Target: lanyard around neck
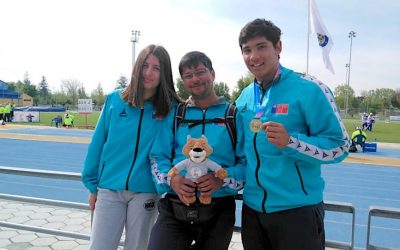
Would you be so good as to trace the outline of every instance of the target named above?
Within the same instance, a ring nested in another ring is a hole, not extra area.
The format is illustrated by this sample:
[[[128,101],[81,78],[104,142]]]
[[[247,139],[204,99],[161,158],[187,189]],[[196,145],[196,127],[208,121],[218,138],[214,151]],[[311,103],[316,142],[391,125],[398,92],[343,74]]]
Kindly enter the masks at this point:
[[[271,85],[268,89],[267,93],[265,95],[261,93],[261,84],[258,83],[256,79],[254,79],[254,105],[256,109],[256,113],[255,118],[259,119],[263,114],[264,113],[270,97],[270,93],[272,88],[273,88],[275,82],[276,82],[280,79],[281,71],[281,67],[279,64],[279,66],[272,81],[270,85]]]

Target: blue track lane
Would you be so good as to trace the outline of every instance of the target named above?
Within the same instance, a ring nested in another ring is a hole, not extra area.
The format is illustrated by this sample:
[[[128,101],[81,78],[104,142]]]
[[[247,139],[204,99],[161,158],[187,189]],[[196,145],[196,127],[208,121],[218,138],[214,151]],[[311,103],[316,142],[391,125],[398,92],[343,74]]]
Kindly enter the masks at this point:
[[[336,202],[335,201],[351,203],[356,208],[355,249],[365,249],[368,212],[369,206],[380,206],[400,208],[400,167],[394,167],[360,164],[341,163],[323,166],[322,171],[326,184],[324,196],[326,201]],[[16,140],[12,139],[0,139],[0,165],[5,166],[81,173],[88,144]],[[0,192],[11,194],[86,203],[89,194],[80,181],[65,181],[0,174]],[[371,243],[400,250],[400,221],[380,218],[373,218],[373,223]],[[347,214],[327,212],[325,218],[326,238],[330,240],[350,242],[351,216]],[[93,131],[86,130],[46,129],[25,128],[16,130],[2,130],[0,133],[10,133],[83,137],[91,138]],[[392,149],[382,149],[378,148],[378,153],[365,153],[366,156],[370,156],[400,158],[400,150]],[[237,226],[241,221],[241,202],[237,202]]]

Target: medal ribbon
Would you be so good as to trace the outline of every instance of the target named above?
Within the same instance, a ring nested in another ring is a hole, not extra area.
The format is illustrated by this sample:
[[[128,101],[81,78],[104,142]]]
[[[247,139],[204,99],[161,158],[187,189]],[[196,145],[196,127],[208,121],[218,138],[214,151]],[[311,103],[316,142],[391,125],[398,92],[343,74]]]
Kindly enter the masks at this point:
[[[269,99],[270,93],[271,88],[267,91],[265,99],[264,97],[261,104],[260,102],[261,94],[260,88],[261,88],[257,83],[256,86],[254,88],[254,99],[256,110],[255,120],[256,119],[260,119],[260,118],[264,112]]]
[[[260,118],[263,114],[265,111],[270,96],[270,92],[274,83],[278,80],[281,74],[280,64],[275,75],[270,88],[268,90],[265,96],[262,100],[262,102],[260,102],[261,97],[262,99],[261,91],[261,87],[258,83],[256,79],[254,79],[254,104],[256,108],[256,114],[254,118],[255,119],[260,119]]]

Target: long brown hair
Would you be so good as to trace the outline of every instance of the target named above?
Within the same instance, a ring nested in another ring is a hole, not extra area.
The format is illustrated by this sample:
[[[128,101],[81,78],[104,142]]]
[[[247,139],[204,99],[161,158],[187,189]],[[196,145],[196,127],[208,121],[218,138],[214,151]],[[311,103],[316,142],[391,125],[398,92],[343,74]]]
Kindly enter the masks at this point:
[[[122,99],[132,106],[140,108],[144,106],[144,98],[143,77],[142,73],[144,64],[149,55],[151,54],[158,58],[160,62],[160,82],[154,95],[151,99],[156,111],[156,115],[164,116],[169,112],[172,107],[172,101],[179,101],[179,98],[176,93],[173,80],[170,57],[168,53],[164,47],[152,44],[144,48],[139,54],[133,68],[130,82],[126,89],[121,92]]]

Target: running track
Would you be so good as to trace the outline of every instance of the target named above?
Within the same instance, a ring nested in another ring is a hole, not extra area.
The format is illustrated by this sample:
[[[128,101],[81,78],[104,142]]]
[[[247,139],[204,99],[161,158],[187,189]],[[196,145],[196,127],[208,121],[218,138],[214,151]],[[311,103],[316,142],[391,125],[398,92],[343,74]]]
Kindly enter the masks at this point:
[[[40,169],[57,171],[76,172],[80,174],[92,131],[87,130],[46,128],[38,127],[34,128],[13,126],[8,129],[0,129],[0,166]],[[400,208],[400,167],[392,166],[386,166],[380,163],[376,165],[344,162],[339,164],[327,165],[323,167],[323,175],[326,181],[325,200],[333,202],[349,202],[355,207],[356,214],[355,243],[355,249],[365,249],[368,210],[371,205]],[[80,182],[72,181],[65,181],[19,176],[0,174],[0,193],[20,195],[85,203],[89,194]],[[371,243],[393,248],[400,249],[400,221],[376,218],[373,223]],[[327,212],[325,220],[327,239],[346,242],[350,241],[351,217],[347,214]],[[368,157],[373,156],[396,159],[400,159],[400,149],[381,149],[378,144],[378,153],[358,153],[357,156],[364,155]],[[240,215],[241,211],[240,202],[238,202],[237,215],[238,224],[240,224]]]

